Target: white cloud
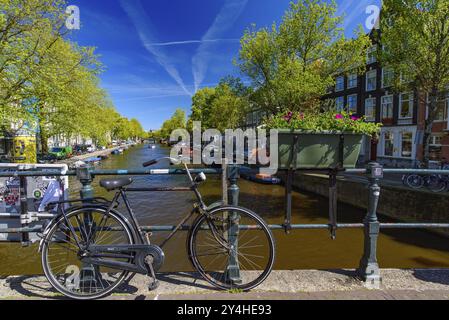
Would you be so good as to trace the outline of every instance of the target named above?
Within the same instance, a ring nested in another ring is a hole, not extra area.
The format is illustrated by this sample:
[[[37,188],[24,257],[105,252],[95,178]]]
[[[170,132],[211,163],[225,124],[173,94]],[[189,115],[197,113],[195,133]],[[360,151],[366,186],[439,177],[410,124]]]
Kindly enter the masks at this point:
[[[223,33],[229,29],[234,24],[236,20],[242,13],[248,1],[249,0],[227,0],[221,9],[210,28],[202,38],[201,44],[192,60],[192,69],[194,80],[195,93],[197,91],[204,79],[207,72],[209,62],[211,53],[210,52],[215,41],[210,41],[221,37]]]
[[[154,56],[156,60],[176,82],[186,95],[192,96],[192,94],[186,87],[177,69],[170,60],[167,54],[163,51],[161,47],[152,45],[152,43],[158,43],[157,39],[152,32],[153,29],[149,22],[149,18],[145,12],[140,0],[120,0],[121,5],[132,21],[139,35],[141,41],[146,50]]]

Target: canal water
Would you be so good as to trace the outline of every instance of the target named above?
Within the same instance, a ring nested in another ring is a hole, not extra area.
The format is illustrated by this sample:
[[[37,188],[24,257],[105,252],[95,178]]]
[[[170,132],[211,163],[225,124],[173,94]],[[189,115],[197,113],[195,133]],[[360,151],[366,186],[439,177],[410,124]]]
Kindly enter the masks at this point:
[[[297,269],[324,269],[357,268],[363,251],[363,232],[359,229],[338,230],[336,240],[331,240],[328,230],[294,230],[288,235],[281,231],[275,231],[277,254],[275,268],[284,270]],[[449,239],[423,230],[383,230],[379,238],[378,247],[378,259],[381,268],[449,268]],[[140,222],[144,225],[176,225],[191,209],[195,197],[190,193],[165,193],[130,193],[129,198]],[[242,179],[238,182],[240,189],[240,204],[258,213],[270,224],[282,224],[284,219],[284,187],[256,184]],[[25,249],[16,244],[0,244],[0,275],[23,274],[38,274],[42,272],[36,245]],[[328,199],[319,196],[295,192],[293,196],[293,223],[328,224]],[[112,155],[98,166],[99,169],[141,168],[143,162],[169,154],[169,149],[158,146],[155,150],[142,145],[128,149],[121,155]],[[185,233],[180,231],[165,248],[166,262],[162,271],[189,271],[191,268],[186,254]],[[134,178],[134,187],[160,186],[176,187],[189,185],[186,176],[146,176]],[[206,183],[201,186],[201,191],[208,204],[221,199],[221,177],[209,175]],[[338,209],[339,223],[360,223],[365,215],[365,211],[348,205],[340,204]],[[78,197],[80,186],[76,179],[70,178],[71,197]],[[111,198],[112,194],[106,192],[98,186],[99,178],[94,181],[95,195]],[[167,233],[155,233],[152,238],[156,244],[160,242]],[[153,166],[157,168],[166,168],[169,164],[165,162]],[[380,217],[381,222],[390,222],[386,217]]]

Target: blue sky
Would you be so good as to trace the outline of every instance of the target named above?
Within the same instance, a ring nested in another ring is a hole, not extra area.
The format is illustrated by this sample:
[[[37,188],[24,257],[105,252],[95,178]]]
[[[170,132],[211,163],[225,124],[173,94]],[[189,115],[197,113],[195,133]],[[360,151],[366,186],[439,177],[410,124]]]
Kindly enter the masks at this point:
[[[69,4],[78,6],[81,14],[81,29],[73,31],[72,39],[82,45],[95,46],[102,62],[106,67],[106,71],[101,75],[102,85],[109,93],[118,111],[126,117],[134,117],[140,120],[145,129],[156,129],[178,108],[184,108],[189,115],[192,94],[199,88],[215,85],[223,76],[240,74],[231,61],[238,55],[240,38],[247,27],[254,23],[259,27],[271,25],[274,21],[279,22],[291,0],[97,0],[70,0]],[[368,15],[365,11],[369,5],[379,5],[380,0],[338,0],[339,12],[346,14],[345,29],[349,37],[358,24],[364,25]]]

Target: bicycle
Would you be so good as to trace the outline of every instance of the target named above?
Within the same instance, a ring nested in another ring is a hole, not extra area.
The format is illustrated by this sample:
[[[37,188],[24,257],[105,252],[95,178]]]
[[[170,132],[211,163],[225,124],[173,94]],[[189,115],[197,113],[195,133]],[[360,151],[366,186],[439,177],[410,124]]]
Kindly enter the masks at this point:
[[[428,188],[431,192],[439,193],[444,191],[448,189],[449,184],[448,183],[448,178],[445,176],[437,174],[432,174],[428,175],[422,174],[407,174],[402,177],[403,184],[407,186],[414,189],[420,189],[424,187]]]
[[[169,191],[178,191],[182,188],[132,188],[128,187],[133,181],[129,178],[105,179],[100,181],[100,185],[108,191],[116,191],[112,201],[101,198],[53,202],[48,207],[58,206],[58,215],[45,229],[39,246],[44,273],[49,282],[57,291],[70,298],[83,300],[102,298],[114,291],[118,286],[132,277],[135,273],[147,275],[151,279],[149,290],[155,290],[159,284],[156,275],[164,263],[164,246],[192,217],[197,216],[188,231],[187,240],[187,253],[192,265],[206,281],[217,288],[227,290],[238,289],[246,291],[255,288],[268,277],[273,267],[275,256],[275,242],[271,231],[261,217],[246,208],[226,205],[221,202],[206,206],[198,189],[199,184],[206,180],[205,173],[200,173],[193,178],[188,166],[184,164],[185,171],[190,181],[190,186],[182,191],[193,191],[197,200],[191,212],[185,216],[159,246],[150,242],[151,234],[142,230],[126,196],[126,192]],[[128,212],[129,220],[117,210],[119,199],[122,199]],[[166,157],[144,163],[144,168],[153,165],[164,159],[170,159],[173,163],[179,160]],[[66,211],[63,204],[78,202],[83,203]]]

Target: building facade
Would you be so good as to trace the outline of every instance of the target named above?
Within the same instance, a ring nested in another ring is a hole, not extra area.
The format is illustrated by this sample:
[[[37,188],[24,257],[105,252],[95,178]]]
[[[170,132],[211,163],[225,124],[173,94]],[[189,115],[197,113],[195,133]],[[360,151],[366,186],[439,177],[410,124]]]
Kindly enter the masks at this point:
[[[364,161],[375,160],[387,166],[394,167],[413,167],[422,159],[424,123],[427,117],[425,98],[422,93],[416,91],[407,91],[398,93],[393,91],[393,70],[381,66],[376,58],[377,45],[375,44],[368,50],[365,74],[359,75],[350,73],[337,77],[335,87],[331,89],[330,93],[323,98],[328,99],[334,99],[337,110],[345,110],[365,117],[367,121],[382,123],[381,133],[378,141],[366,141],[362,152]],[[449,159],[449,141],[448,128],[449,98],[440,100],[438,120],[434,122],[431,149],[431,157],[434,166],[438,166],[441,160]]]

